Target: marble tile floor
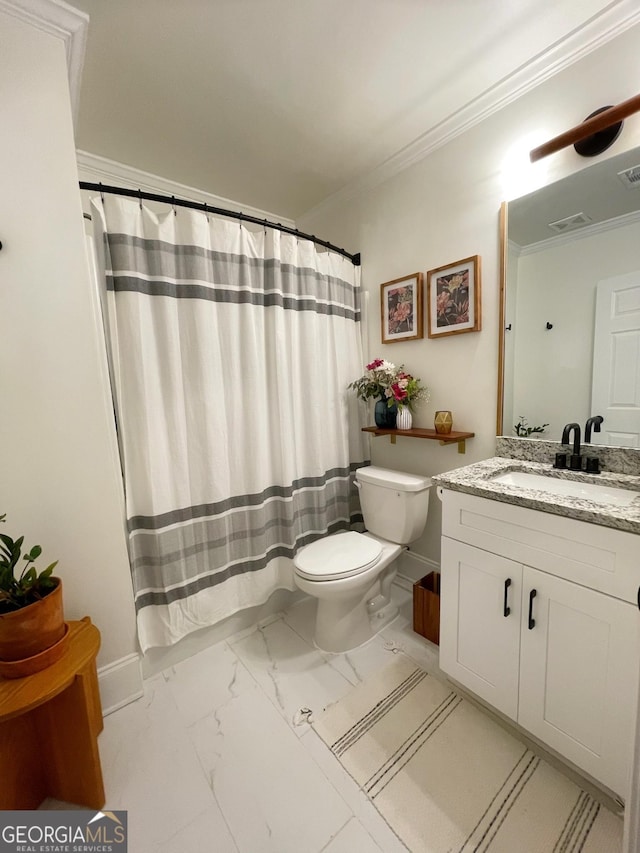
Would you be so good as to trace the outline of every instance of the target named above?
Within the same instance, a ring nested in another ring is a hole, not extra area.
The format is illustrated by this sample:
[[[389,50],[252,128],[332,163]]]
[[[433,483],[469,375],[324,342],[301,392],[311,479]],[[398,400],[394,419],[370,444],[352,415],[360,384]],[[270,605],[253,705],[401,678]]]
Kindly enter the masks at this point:
[[[400,650],[430,673],[445,678],[438,665],[438,648],[412,631],[412,591],[395,584],[391,594],[400,611],[397,617],[366,645],[343,655],[324,654],[314,647],[312,639],[316,602],[305,598],[286,610],[197,653],[146,680],[144,697],[106,717],[99,743],[107,801],[105,809],[128,811],[129,853],[347,853],[406,853],[407,849],[312,729],[304,709],[319,713],[373,673],[387,665]],[[48,799],[40,808],[78,808]],[[545,757],[571,777],[576,775],[552,758]],[[577,776],[574,780],[589,789]]]
[[[108,716],[99,739],[108,809],[127,809],[130,853],[320,853],[395,853],[407,850],[318,737],[300,711],[303,707],[317,713],[344,695],[371,673],[385,666],[399,648],[428,670],[437,671],[438,649],[412,631],[412,593],[395,585],[393,595],[400,609],[399,616],[368,644],[345,655],[321,654],[311,643],[316,601],[304,599],[286,611],[207,649],[145,681],[145,697]]]

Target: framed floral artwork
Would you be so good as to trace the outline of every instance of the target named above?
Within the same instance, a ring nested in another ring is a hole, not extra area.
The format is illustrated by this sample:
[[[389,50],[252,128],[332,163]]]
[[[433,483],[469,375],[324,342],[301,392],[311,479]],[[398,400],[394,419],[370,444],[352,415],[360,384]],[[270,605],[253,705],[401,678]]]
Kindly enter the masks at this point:
[[[427,276],[428,337],[432,338],[448,335],[480,331],[481,327],[481,300],[480,257],[478,255],[428,271]]]
[[[415,273],[409,276],[393,280],[382,284],[380,288],[381,312],[381,335],[382,343],[389,343],[423,338],[423,273]]]

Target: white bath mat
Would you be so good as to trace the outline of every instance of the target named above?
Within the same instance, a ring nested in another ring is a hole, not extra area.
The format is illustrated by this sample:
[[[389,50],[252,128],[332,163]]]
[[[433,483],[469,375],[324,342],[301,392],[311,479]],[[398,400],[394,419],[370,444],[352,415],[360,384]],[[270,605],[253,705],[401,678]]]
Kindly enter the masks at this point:
[[[317,732],[412,853],[619,853],[622,845],[622,820],[531,751],[489,717],[442,682],[426,674],[404,655],[398,655],[388,667],[353,690],[349,695],[327,709],[313,725]]]

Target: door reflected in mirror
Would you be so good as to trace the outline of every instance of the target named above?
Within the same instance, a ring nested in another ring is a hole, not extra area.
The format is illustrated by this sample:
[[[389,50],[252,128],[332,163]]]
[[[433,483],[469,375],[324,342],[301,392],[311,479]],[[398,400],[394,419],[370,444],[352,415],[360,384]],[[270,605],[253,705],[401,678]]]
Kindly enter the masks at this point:
[[[592,434],[592,443],[640,448],[640,148],[592,165],[578,173],[506,204],[506,227],[501,228],[503,244],[503,296],[498,387],[498,435],[521,436],[523,423],[533,438],[560,440],[564,424],[577,421],[582,426],[591,415],[604,416],[601,432]]]

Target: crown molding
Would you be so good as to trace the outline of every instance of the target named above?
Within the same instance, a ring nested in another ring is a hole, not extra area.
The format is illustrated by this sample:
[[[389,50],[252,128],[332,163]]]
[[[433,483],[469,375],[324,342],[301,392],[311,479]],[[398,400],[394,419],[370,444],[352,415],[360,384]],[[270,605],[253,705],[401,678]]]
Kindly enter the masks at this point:
[[[592,224],[576,230],[548,238],[519,248],[518,254],[522,256],[534,254],[571,243],[603,233],[640,222],[640,210],[638,210],[597,223]]]
[[[355,179],[304,213],[304,217],[322,214],[336,206],[376,187],[423,159],[431,153],[494,114],[550,78],[609,42],[640,22],[640,11],[637,0],[616,0],[606,8],[556,42],[422,134],[414,140],[368,172]]]
[[[519,257],[523,252],[523,247],[511,239],[507,239],[507,246],[509,255],[513,257]]]
[[[77,168],[83,172],[83,180],[91,177],[94,182],[119,185],[131,189],[140,189],[145,191],[179,197],[244,213],[262,219],[268,219],[292,228],[297,228],[295,221],[271,212],[260,209],[164,178],[112,160],[77,149],[76,154]]]
[[[0,12],[4,12],[42,31],[61,39],[64,44],[67,62],[71,104],[74,126],[76,122],[79,104],[81,79],[84,62],[89,21],[88,15],[59,0],[0,0]]]

